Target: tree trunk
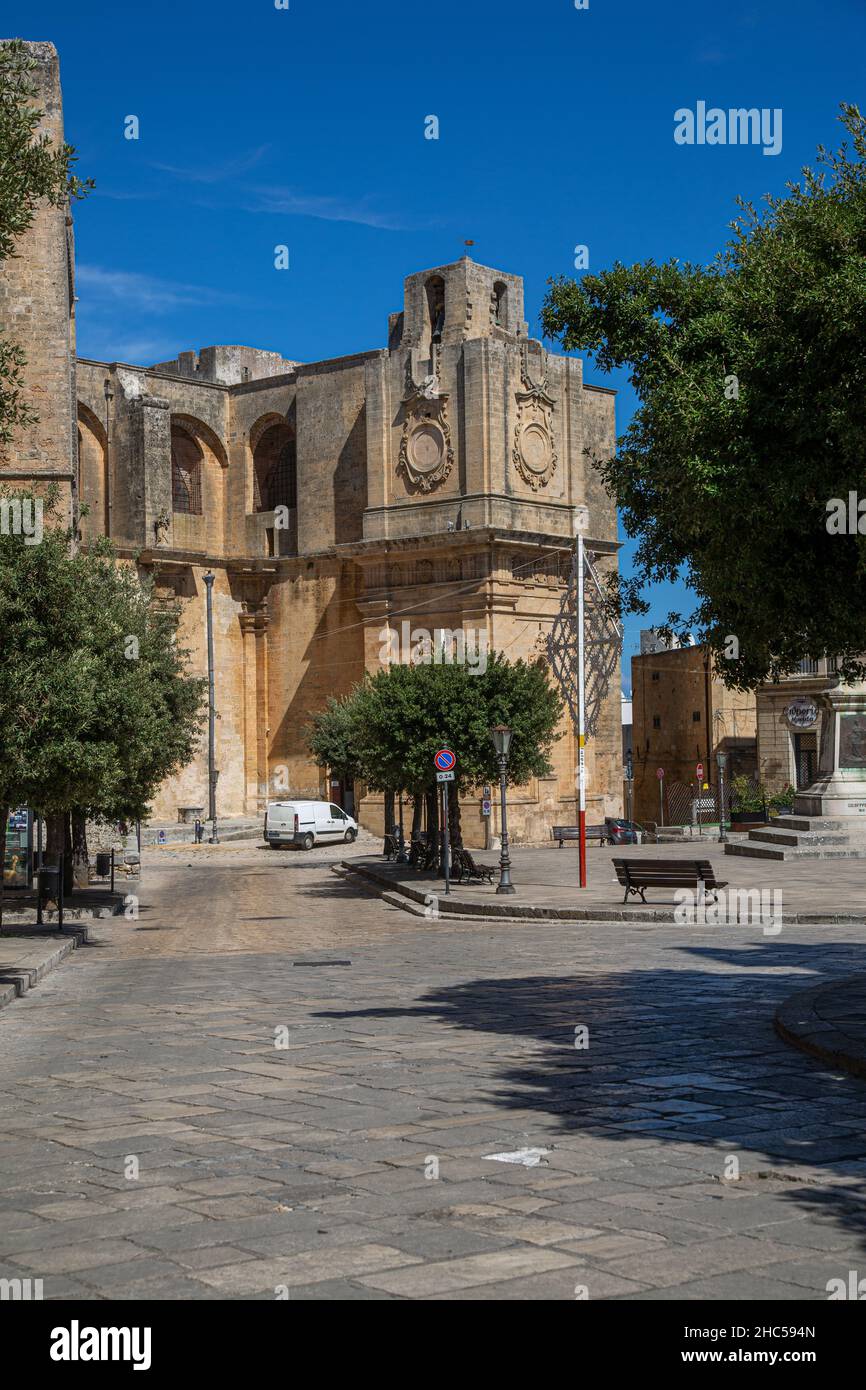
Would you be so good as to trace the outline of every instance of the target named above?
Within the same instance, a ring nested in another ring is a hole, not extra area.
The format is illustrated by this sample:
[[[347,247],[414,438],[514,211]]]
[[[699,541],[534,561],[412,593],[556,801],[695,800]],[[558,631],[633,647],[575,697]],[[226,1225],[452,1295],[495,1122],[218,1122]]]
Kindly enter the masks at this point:
[[[86,835],[86,817],[84,812],[76,809],[71,812],[71,852],[72,874],[75,885],[79,887],[87,887],[89,880],[89,859]]]
[[[383,802],[384,826],[384,833],[388,834],[392,833],[395,822],[395,795],[393,791],[388,791],[384,793]]]
[[[71,820],[71,811],[64,814],[64,852],[63,891],[64,897],[71,896],[74,887],[73,872],[73,844]]]
[[[425,794],[427,817],[427,825],[428,843],[439,846],[439,803],[438,788],[427,789]]]
[[[3,906],[5,887],[6,841],[6,831],[9,809],[8,805],[0,805],[0,846],[3,846],[0,850],[0,929],[2,929],[3,913]]]
[[[414,841],[420,833],[422,827],[424,804],[423,793],[414,792],[413,797],[413,813],[410,839],[410,843]]]
[[[72,881],[71,833],[69,827],[69,814],[65,812],[48,814],[45,819],[46,829],[46,850],[44,856],[45,864],[58,866],[62,855],[64,869],[62,891],[65,897],[71,893]]]
[[[448,792],[449,838],[452,852],[463,848],[461,817],[459,799],[456,780],[447,784]]]

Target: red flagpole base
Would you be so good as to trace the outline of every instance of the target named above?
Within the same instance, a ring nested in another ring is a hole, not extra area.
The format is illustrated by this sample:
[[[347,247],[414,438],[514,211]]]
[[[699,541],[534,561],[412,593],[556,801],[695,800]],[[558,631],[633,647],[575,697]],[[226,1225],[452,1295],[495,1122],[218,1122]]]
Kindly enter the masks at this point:
[[[586,842],[586,814],[584,810],[579,810],[579,869],[580,887],[584,889],[587,885]]]

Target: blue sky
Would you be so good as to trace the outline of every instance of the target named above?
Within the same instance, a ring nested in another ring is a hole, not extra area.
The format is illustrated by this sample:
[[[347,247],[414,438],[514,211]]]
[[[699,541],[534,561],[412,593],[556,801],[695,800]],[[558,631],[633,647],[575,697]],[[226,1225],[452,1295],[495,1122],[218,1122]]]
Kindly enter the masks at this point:
[[[473,258],[525,276],[527,316],[534,331],[547,277],[572,271],[575,245],[588,245],[591,270],[652,257],[707,261],[724,240],[737,193],[755,200],[782,189],[821,144],[837,145],[839,101],[865,102],[866,8],[862,0],[681,0],[591,0],[583,11],[570,0],[439,0],[433,5],[393,0],[292,0],[281,10],[270,0],[141,6],[43,0],[35,14],[29,1],[3,4],[5,34],[53,41],[60,52],[68,139],[79,148],[81,174],[95,178],[98,189],[76,213],[79,352],[85,356],[148,363],[212,343],[246,343],[309,361],[385,345],[388,313],[402,307],[402,278],[410,272],[459,258],[471,238]],[[782,153],[767,157],[758,146],[680,146],[673,141],[674,111],[704,100],[708,106],[782,108]],[[635,401],[623,373],[605,379],[588,363],[587,378],[619,388],[618,428],[625,426]],[[653,592],[651,621],[689,602],[682,585]],[[636,649],[642,619],[627,624],[623,665]],[[291,270],[275,271],[273,247],[288,245]],[[440,139],[424,139],[425,116],[439,117]],[[126,116],[139,117],[139,140],[124,139]]]

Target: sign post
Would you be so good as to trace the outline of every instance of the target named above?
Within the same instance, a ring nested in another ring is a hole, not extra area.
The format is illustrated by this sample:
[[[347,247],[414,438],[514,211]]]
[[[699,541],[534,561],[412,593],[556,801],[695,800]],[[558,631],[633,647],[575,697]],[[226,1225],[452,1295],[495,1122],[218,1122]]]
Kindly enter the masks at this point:
[[[659,825],[664,825],[664,783],[665,771],[660,766],[657,770],[657,777],[659,781],[660,809],[660,816]]]
[[[441,785],[442,797],[443,851],[443,864],[446,895],[450,894],[450,847],[448,805],[448,783],[455,780],[456,757],[449,748],[441,748],[434,756],[434,764],[436,768],[436,781]]]
[[[626,767],[627,797],[627,818],[631,824],[633,820],[633,786],[634,778],[633,759],[631,750],[627,753]]]
[[[699,837],[702,837],[702,822],[701,818],[702,804],[702,795],[704,768],[702,763],[698,762],[696,766],[697,800],[697,818]]]

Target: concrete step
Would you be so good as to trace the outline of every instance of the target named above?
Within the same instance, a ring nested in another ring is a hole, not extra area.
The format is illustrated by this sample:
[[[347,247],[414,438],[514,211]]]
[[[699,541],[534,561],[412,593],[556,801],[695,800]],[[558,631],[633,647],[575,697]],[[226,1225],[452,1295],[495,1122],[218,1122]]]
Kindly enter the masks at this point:
[[[773,828],[777,827],[781,829],[810,832],[821,831],[831,831],[850,832],[852,822],[837,818],[814,817],[799,815],[777,816],[772,823]]]
[[[748,835],[749,841],[794,848],[833,845],[843,846],[850,844],[848,835],[835,832],[810,832],[770,828],[750,831]]]
[[[838,847],[817,845],[799,848],[784,846],[776,846],[747,840],[735,844],[728,842],[725,847],[726,855],[786,861],[842,859],[866,859],[866,846],[844,846]]]

